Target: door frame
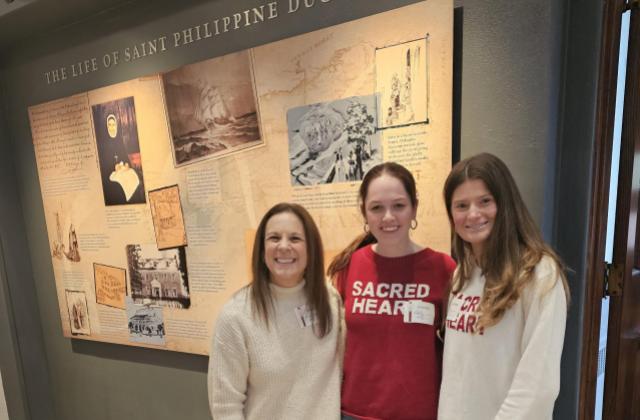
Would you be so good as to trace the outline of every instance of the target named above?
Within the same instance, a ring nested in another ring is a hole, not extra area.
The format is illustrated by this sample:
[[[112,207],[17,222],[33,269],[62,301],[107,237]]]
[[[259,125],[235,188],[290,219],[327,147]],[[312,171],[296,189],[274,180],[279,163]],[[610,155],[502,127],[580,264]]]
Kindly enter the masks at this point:
[[[604,279],[606,270],[605,257],[606,234],[609,196],[611,163],[618,71],[618,64],[622,15],[628,7],[626,0],[606,0],[603,4],[603,15],[595,128],[595,141],[593,161],[592,195],[589,213],[589,228],[587,250],[587,259],[583,325],[583,341],[581,359],[578,418],[582,420],[592,420],[594,416],[599,356],[599,346],[601,311],[601,301],[606,292]]]
[[[636,361],[640,340],[640,331],[636,330],[638,321],[637,299],[640,294],[640,273],[636,267],[638,232],[638,210],[640,195],[640,20],[640,3],[636,1],[630,17],[626,80],[622,130],[619,184],[614,245],[614,265],[619,265],[619,279],[621,292],[611,297],[608,331],[608,347],[605,371],[604,408],[603,415],[605,419],[631,418],[640,419],[640,403],[634,396],[634,388],[640,384],[640,378],[636,377],[640,364]]]
[[[599,69],[598,89],[596,107],[595,142],[593,162],[592,195],[589,217],[589,227],[587,251],[587,259],[583,325],[583,341],[581,359],[578,419],[583,420],[590,420],[594,418],[598,362],[601,309],[601,300],[605,292],[603,279],[606,267],[604,263],[612,150],[617,82],[618,62],[621,22],[621,16],[626,6],[626,0],[609,0],[604,3],[603,24]]]

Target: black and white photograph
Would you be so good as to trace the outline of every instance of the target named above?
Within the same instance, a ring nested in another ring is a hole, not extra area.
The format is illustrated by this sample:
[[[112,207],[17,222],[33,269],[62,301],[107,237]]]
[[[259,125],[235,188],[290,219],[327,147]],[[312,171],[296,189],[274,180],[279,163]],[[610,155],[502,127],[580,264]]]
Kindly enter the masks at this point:
[[[175,166],[179,166],[205,159],[224,156],[237,151],[262,145],[257,104],[251,70],[250,52],[246,50],[224,56],[184,66],[162,75],[163,86],[170,126]]]
[[[87,302],[85,292],[81,291],[65,290],[68,311],[71,330],[72,335],[91,335],[90,323],[89,318]]]
[[[376,91],[378,95],[378,109],[379,127],[386,128],[428,122],[428,72],[427,37],[391,46],[376,49],[375,59],[376,69]]]
[[[369,168],[382,162],[380,135],[376,130],[376,99],[374,95],[347,98],[328,102],[297,107],[288,110],[287,117],[291,182],[293,186],[305,186],[360,181]]]
[[[128,97],[92,106],[93,123],[96,137],[97,149],[105,206],[146,203],[142,163],[139,142],[136,115],[133,97]]]
[[[126,246],[126,250],[129,273],[131,295],[135,304],[152,304],[175,308],[181,308],[185,309],[190,307],[190,300],[185,247],[158,250],[156,244],[135,244]]]
[[[163,308],[157,305],[145,304],[135,304],[132,298],[126,297],[126,310],[128,322],[129,340],[133,342],[157,345],[165,345],[165,330],[163,312]]]

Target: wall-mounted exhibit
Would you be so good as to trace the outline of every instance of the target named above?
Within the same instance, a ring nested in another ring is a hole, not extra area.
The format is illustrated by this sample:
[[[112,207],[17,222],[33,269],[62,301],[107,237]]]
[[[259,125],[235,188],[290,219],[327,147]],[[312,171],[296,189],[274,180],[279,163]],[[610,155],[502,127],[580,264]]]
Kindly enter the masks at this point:
[[[416,240],[440,251],[449,251],[449,229],[445,209],[441,202],[441,189],[451,164],[453,2],[430,0],[258,47],[252,48],[29,107],[29,113],[63,333],[69,337],[201,354],[208,354],[212,325],[222,304],[250,279],[249,263],[254,231],[262,214],[277,201],[293,201],[308,207],[320,228],[329,256],[342,248],[363,229],[356,198],[362,174],[378,162],[394,160],[410,168],[418,181],[420,198]],[[98,60],[47,73],[47,83],[57,83],[80,72],[180,46],[188,35],[193,40],[216,36],[226,21],[215,20],[103,56]],[[226,25],[252,25],[270,17],[279,5],[275,2],[243,11],[238,22],[231,19]],[[366,310],[385,311],[389,308],[372,306]]]

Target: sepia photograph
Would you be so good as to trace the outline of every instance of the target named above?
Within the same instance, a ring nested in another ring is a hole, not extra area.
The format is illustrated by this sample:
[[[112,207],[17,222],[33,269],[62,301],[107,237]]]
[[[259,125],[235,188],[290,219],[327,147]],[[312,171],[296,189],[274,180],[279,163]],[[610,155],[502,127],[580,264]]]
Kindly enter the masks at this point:
[[[427,38],[423,38],[391,46],[376,49],[375,54],[376,78],[376,90],[378,97],[378,119],[380,128],[387,128],[412,124],[428,122],[428,71]]]
[[[91,333],[87,302],[85,292],[79,291],[65,290],[71,330],[72,335],[91,335]]]
[[[126,283],[126,269],[117,267],[94,263],[94,278],[96,293],[96,303],[121,309],[125,309]]]
[[[155,244],[135,244],[126,246],[126,251],[129,271],[131,296],[136,304],[151,304],[177,308],[189,308],[190,302],[185,248],[181,247],[163,250],[158,250]]]
[[[360,181],[369,168],[382,162],[380,136],[376,129],[375,95],[370,95],[343,99],[293,108],[288,110],[287,115],[291,185],[296,186],[305,186]]]
[[[61,208],[53,211],[53,216],[55,220],[55,232],[49,232],[55,234],[51,239],[51,253],[53,259],[64,260],[76,263],[81,261],[78,237],[73,222],[65,213]]]
[[[163,87],[170,127],[175,166],[179,166],[205,159],[224,156],[237,151],[262,145],[259,123],[259,117],[252,75],[249,51],[246,50],[224,56],[184,66],[162,75]]]
[[[92,113],[105,206],[146,203],[143,173],[138,134],[136,116],[133,96],[92,106]]]
[[[135,304],[131,297],[126,297],[126,310],[128,322],[129,337],[130,341],[140,343],[159,345],[165,345],[165,328],[162,307],[149,304]]]
[[[155,231],[157,248],[160,250],[187,245],[187,239],[178,185],[173,185],[150,191],[148,195],[152,218]]]

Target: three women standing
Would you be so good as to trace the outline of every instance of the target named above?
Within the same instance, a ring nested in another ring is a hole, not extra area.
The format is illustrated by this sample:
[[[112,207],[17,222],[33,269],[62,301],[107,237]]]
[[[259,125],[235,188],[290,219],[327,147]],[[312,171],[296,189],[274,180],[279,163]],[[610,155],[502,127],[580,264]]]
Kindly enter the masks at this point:
[[[365,221],[365,232],[332,261],[329,270],[343,299],[348,333],[345,352],[341,402],[339,362],[340,346],[339,296],[324,283],[322,246],[317,228],[306,210],[294,204],[279,204],[270,210],[259,225],[253,255],[253,283],[235,295],[220,313],[214,339],[209,373],[210,403],[214,419],[290,418],[321,419],[339,418],[369,420],[438,419],[442,420],[551,419],[560,379],[560,362],[565,328],[568,290],[561,261],[542,239],[505,164],[493,155],[479,154],[455,164],[444,186],[445,202],[453,233],[453,247],[459,266],[448,256],[412,242],[409,232],[416,227],[417,199],[415,179],[405,167],[390,162],[375,166],[365,176],[359,189],[360,209]],[[444,363],[436,330],[445,326]],[[448,289],[451,293],[445,319],[445,303]]]

